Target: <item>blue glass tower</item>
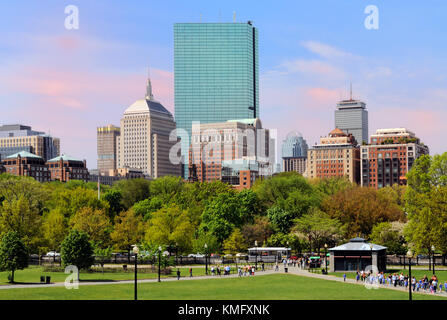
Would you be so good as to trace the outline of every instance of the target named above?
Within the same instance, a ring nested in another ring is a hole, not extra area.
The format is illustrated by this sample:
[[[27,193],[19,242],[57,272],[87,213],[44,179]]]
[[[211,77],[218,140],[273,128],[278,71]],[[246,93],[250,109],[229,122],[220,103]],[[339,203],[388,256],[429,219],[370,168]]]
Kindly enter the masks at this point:
[[[248,119],[259,118],[258,33],[249,21],[248,23],[178,23],[174,25],[175,119],[178,128],[184,129],[188,133],[188,137],[180,135],[182,139],[182,154],[185,158],[185,163],[187,168],[189,141],[193,121],[200,121],[200,123],[209,123],[222,122],[233,119]]]

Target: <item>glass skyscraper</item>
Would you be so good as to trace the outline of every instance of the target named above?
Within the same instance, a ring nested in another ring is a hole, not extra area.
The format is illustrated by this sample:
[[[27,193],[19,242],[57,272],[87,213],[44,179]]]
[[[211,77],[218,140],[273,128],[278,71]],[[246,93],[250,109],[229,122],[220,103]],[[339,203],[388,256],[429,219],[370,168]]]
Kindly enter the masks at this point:
[[[188,137],[180,135],[182,139],[182,154],[187,168],[188,159],[189,141],[191,135],[192,121],[199,121],[203,123],[213,123],[236,119],[250,119],[259,117],[258,33],[250,21],[246,23],[178,23],[174,25],[175,116],[177,127],[186,130]]]

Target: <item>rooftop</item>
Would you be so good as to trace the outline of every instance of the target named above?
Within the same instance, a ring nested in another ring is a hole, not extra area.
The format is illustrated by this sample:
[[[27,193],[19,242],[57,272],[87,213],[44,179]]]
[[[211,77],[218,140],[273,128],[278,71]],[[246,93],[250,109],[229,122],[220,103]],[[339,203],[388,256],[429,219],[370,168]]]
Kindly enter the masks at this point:
[[[18,157],[19,155],[22,158],[37,158],[42,159],[41,157],[29,152],[25,151],[22,151],[11,155],[5,158],[8,159],[14,159]]]
[[[63,154],[63,155],[56,157],[47,161],[48,162],[57,162],[61,160],[64,161],[72,161],[83,162],[83,160],[82,160],[68,156]]]
[[[339,246],[332,248],[329,249],[329,251],[379,251],[387,249],[387,247],[381,246],[376,244],[368,243],[365,239],[357,237],[350,240],[349,242]],[[372,244],[372,249],[371,247]]]

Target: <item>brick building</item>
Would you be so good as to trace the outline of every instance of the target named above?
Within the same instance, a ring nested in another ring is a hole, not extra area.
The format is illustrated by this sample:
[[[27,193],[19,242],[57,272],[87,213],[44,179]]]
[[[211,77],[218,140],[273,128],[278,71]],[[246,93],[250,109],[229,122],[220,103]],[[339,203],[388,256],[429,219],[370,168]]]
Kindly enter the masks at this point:
[[[308,150],[307,168],[305,174],[303,174],[309,178],[316,178],[347,177],[351,182],[360,183],[360,149],[357,145],[357,142],[352,134],[347,134],[337,128],[330,132],[328,136],[320,138],[320,144],[317,144]]]
[[[379,129],[371,138],[370,144],[365,146],[361,146],[361,185],[377,188],[377,189],[395,184],[406,185],[407,181],[406,175],[413,165],[414,161],[422,155],[429,154],[429,148],[419,141],[421,140],[416,137],[414,133],[404,128],[394,128],[392,129]]]
[[[21,152],[11,155],[2,160],[2,164],[4,167],[6,172],[13,175],[20,176],[27,176],[32,177],[39,182],[43,182],[50,181],[51,176],[43,158],[34,154],[25,151],[21,151]]]
[[[86,165],[86,161],[73,158],[66,155],[62,155],[52,159],[47,162],[48,169],[51,174],[51,180],[58,180],[62,182],[67,182],[71,180],[78,180],[89,181],[89,173]]]

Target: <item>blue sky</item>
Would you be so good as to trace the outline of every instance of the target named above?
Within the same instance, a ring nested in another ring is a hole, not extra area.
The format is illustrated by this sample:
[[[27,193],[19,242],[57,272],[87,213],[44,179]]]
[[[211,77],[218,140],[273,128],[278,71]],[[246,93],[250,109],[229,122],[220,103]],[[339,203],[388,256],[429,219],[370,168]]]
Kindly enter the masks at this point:
[[[368,105],[370,134],[379,128],[406,127],[416,133],[430,148],[432,154],[446,151],[445,137],[447,114],[447,21],[447,3],[441,0],[404,2],[395,0],[379,1],[222,1],[48,1],[0,2],[0,97],[1,123],[23,123],[60,137],[63,152],[87,160],[89,168],[96,168],[96,127],[110,123],[118,124],[123,110],[144,94],[147,68],[150,64],[155,97],[173,111],[173,23],[179,22],[232,22],[234,10],[238,22],[252,21],[259,30],[260,86],[260,112],[264,127],[277,129],[280,140],[292,129],[301,132],[311,146],[334,127],[333,114],[337,100],[348,97],[349,81],[353,83],[354,98],[363,99]],[[71,4],[79,7],[79,30],[66,30],[64,7]],[[376,5],[379,10],[379,30],[367,30],[364,26],[366,5]]]

